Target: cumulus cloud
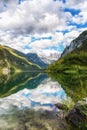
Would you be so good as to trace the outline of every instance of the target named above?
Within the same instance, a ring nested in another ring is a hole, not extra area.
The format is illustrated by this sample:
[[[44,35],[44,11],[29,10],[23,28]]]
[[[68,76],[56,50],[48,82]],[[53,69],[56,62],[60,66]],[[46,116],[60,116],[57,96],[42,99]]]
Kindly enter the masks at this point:
[[[1,13],[0,16],[1,20],[0,18],[0,26],[1,24],[0,28],[2,29],[9,30],[7,29],[12,30],[16,33],[19,34],[26,34],[24,33],[32,34],[38,32],[38,33],[49,32],[55,30],[57,26],[59,23],[59,18],[56,11],[57,11],[56,8],[56,4],[59,5],[51,0],[48,0],[48,3],[46,0],[43,2],[42,0],[38,1],[34,0],[32,1],[27,1],[26,3],[26,1],[22,3],[22,4],[18,6],[18,4],[15,8],[15,10],[12,14],[11,11],[13,11],[9,9],[6,11]],[[50,7],[54,8],[50,10]]]
[[[67,0],[65,4],[66,7],[71,8],[83,10],[86,9],[87,11],[87,8],[84,8],[87,6],[84,4],[87,4],[87,1],[85,0],[78,0],[80,1],[72,0],[74,1]]]
[[[47,48],[51,50],[52,47],[57,48],[61,46],[62,43],[63,47],[70,44],[71,40],[72,40],[78,36],[81,31],[86,29],[86,27],[81,27],[78,29],[77,25],[82,25],[86,24],[87,20],[87,14],[86,16],[87,9],[86,4],[87,6],[87,1],[85,0],[79,0],[79,2],[75,0],[71,1],[72,0],[67,0],[65,3],[59,0],[54,1],[52,0],[19,0],[21,1],[15,0],[1,0],[0,3],[0,40],[1,44],[7,45],[14,48],[24,52],[28,51],[30,50],[28,49],[41,51],[43,49]],[[32,36],[36,37],[52,36],[52,38],[51,40],[45,39],[47,40],[37,40],[34,42],[31,41]],[[67,8],[77,10],[78,8],[79,12],[79,13],[74,15],[68,10],[66,13],[65,9]],[[63,32],[65,31],[66,33],[64,34]],[[66,31],[67,29],[67,33]]]

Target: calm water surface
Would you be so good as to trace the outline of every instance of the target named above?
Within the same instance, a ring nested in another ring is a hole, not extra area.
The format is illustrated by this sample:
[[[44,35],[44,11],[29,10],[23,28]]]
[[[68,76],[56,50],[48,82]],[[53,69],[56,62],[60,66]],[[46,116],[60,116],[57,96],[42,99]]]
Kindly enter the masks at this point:
[[[40,129],[45,130],[59,130],[57,129],[63,130],[67,127],[65,122],[62,118],[62,115],[60,120],[57,116],[56,118],[56,112],[58,115],[59,110],[56,108],[54,104],[59,103],[63,103],[65,102],[69,104],[74,103],[82,99],[82,98],[86,98],[87,94],[87,80],[86,82],[87,77],[85,76],[80,76],[72,75],[74,76],[68,75],[59,75],[51,76],[55,78],[53,79],[45,74],[37,73],[31,73],[27,72],[29,73],[20,73],[8,75],[0,75],[0,130],[27,130],[36,130]]]
[[[61,85],[56,81],[52,79],[45,74],[29,73],[22,73],[20,74],[11,75],[7,76],[3,76],[1,79],[0,86],[0,115],[4,113],[4,114],[9,112],[10,110],[12,113],[12,109],[24,109],[31,108],[36,110],[43,109],[43,110],[56,111],[55,105],[54,104],[58,102],[63,102],[66,98],[67,96],[64,90]],[[14,113],[14,110],[13,111]]]

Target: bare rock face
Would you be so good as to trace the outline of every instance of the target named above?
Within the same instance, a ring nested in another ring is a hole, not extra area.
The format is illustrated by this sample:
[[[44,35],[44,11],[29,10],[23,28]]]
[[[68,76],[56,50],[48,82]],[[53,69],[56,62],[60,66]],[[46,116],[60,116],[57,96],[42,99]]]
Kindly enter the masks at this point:
[[[68,129],[71,130],[87,130],[87,98],[86,98],[82,100],[77,102],[71,110],[67,107],[67,105],[60,103],[55,104],[55,105],[60,111],[61,109],[63,113],[64,112],[63,120],[64,119],[66,119],[67,123],[68,123],[70,128]]]
[[[69,112],[66,117],[66,119],[70,122],[75,126],[77,127],[83,122],[84,124],[84,119],[85,119],[83,115],[81,113],[77,113],[79,112],[75,109],[73,109],[70,111]]]
[[[79,48],[83,43],[84,45],[84,41],[87,40],[87,31],[84,31],[84,32],[80,34],[77,38],[72,41],[69,46],[66,47],[61,55],[61,57],[63,57],[73,51],[77,48]]]

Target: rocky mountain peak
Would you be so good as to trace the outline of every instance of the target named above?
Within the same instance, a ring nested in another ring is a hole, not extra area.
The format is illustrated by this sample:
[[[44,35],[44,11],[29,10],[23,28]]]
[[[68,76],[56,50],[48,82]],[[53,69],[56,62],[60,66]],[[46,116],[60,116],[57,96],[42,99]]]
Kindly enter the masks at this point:
[[[83,41],[87,40],[87,31],[84,31],[84,32],[80,34],[77,38],[72,41],[70,45],[66,47],[61,55],[61,57],[63,57],[67,54],[71,52],[77,48],[79,48],[84,42]]]

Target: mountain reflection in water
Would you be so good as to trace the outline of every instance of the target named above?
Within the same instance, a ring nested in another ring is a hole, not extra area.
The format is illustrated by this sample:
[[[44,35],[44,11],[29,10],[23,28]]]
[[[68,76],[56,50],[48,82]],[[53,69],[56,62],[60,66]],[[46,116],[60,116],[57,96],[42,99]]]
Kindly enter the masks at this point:
[[[62,102],[66,98],[66,94],[64,90],[63,90],[61,86],[58,82],[53,80],[46,75],[47,74],[35,73],[17,73],[19,74],[7,75],[9,76],[4,75],[0,76],[1,81],[0,82],[0,114],[12,112],[13,110],[13,112],[17,109],[22,109],[31,108],[37,110],[41,109],[46,110],[50,110],[55,111],[56,109],[54,105],[54,104],[58,102]]]
[[[0,130],[6,129],[7,130],[11,129],[12,130],[30,130],[37,130],[41,129],[44,130],[49,130],[53,129],[54,130],[63,130],[68,129],[66,130],[71,130],[71,127],[69,128],[63,116],[63,111],[57,109],[54,104],[59,103],[65,103],[68,107],[69,108],[79,101],[80,101],[84,98],[85,100],[87,96],[87,74],[71,74],[66,74],[61,73],[61,74],[56,73],[48,74],[53,78],[48,77],[46,74],[42,73],[33,73],[29,72],[25,73],[19,73],[7,75],[1,75],[0,73]]]

